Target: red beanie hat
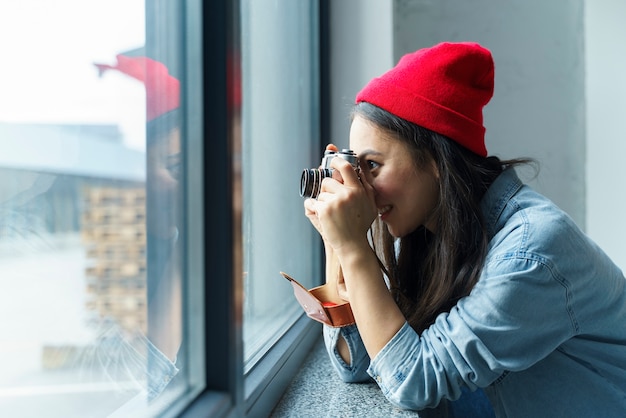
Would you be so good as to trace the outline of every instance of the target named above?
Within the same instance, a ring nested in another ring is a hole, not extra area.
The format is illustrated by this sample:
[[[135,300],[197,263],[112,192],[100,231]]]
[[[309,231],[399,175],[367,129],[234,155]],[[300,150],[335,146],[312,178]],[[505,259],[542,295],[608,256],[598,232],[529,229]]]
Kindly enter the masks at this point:
[[[442,43],[404,55],[396,66],[381,76],[371,80],[356,96],[356,102],[368,102],[408,121],[446,136],[468,149],[481,156],[487,156],[484,138],[485,131],[482,110],[492,97],[494,86],[494,64],[490,51],[476,43],[462,42],[464,43]]]
[[[179,80],[169,74],[167,67],[161,62],[145,57],[132,57],[119,54],[116,56],[117,60],[117,64],[113,66],[106,64],[94,64],[98,69],[101,75],[107,70],[113,69],[119,71],[144,83],[146,90],[146,117],[148,122],[162,115],[179,107],[180,103],[180,85]]]

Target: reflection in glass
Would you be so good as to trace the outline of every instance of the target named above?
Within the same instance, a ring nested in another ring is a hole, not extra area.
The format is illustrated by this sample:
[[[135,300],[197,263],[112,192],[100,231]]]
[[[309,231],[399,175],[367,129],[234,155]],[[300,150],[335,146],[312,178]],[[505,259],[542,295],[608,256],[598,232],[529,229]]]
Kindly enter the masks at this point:
[[[182,317],[182,201],[179,190],[182,164],[178,82],[162,63],[146,58],[144,1],[113,0],[97,5],[67,0],[48,2],[26,0],[0,3],[0,35],[4,40],[6,64],[0,84],[0,209],[0,383],[0,410],[3,416],[151,416],[170,405],[187,387]]]

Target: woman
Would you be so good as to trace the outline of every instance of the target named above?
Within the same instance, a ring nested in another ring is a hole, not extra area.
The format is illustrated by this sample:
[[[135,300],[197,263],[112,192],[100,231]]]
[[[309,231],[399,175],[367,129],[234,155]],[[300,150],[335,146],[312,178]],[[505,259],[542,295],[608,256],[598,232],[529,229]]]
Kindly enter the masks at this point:
[[[443,43],[405,55],[393,69],[371,81],[357,94],[350,134],[350,147],[358,155],[361,170],[357,173],[345,159],[333,158],[334,178],[324,179],[319,197],[305,200],[305,214],[322,235],[327,255],[326,281],[336,288],[338,297],[350,302],[357,325],[323,330],[331,361],[345,381],[359,381],[373,376],[389,401],[399,407],[418,410],[437,406],[442,399],[457,400],[463,392],[484,388],[497,416],[616,416],[626,412],[626,280],[620,270],[557,206],[521,182],[512,168],[523,161],[503,161],[486,155],[482,110],[493,94],[494,65],[490,52],[476,43]]]
[[[108,329],[102,334],[112,340],[118,339],[117,345],[110,343],[120,352],[125,354],[119,357],[124,370],[132,375],[127,378],[145,383],[147,399],[153,401],[167,389],[175,390],[185,383],[179,369],[184,362],[182,327],[182,289],[179,254],[180,248],[178,226],[181,222],[178,204],[181,151],[181,136],[180,81],[170,74],[168,69],[162,62],[141,56],[133,57],[119,54],[115,65],[95,64],[101,75],[108,70],[116,70],[133,78],[144,84],[146,95],[146,208],[147,324],[147,335],[138,334],[137,349],[128,346],[124,337]],[[136,406],[135,402],[130,402],[117,412],[120,417]],[[108,358],[109,354],[102,352],[101,357]]]

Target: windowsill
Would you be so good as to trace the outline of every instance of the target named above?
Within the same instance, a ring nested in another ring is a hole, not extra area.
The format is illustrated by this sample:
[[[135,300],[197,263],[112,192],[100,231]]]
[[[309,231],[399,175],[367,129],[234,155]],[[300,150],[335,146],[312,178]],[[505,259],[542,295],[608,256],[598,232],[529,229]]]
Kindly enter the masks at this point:
[[[270,418],[279,418],[299,416],[331,417],[329,416],[354,417],[366,416],[371,417],[446,417],[446,407],[418,412],[403,410],[395,407],[387,401],[374,381],[366,383],[345,383],[341,381],[330,363],[320,332],[320,337],[306,358],[302,366],[302,370],[296,375],[285,391],[280,401],[272,413]]]

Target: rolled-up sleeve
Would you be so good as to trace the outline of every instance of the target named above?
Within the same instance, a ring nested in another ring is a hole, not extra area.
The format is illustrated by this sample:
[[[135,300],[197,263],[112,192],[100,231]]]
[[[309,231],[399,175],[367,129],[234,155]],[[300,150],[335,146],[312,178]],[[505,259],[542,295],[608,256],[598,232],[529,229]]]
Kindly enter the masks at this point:
[[[325,344],[331,363],[343,381],[348,382],[363,382],[371,379],[367,372],[370,360],[362,341],[356,325],[352,325],[339,328],[330,327],[325,325],[323,331]],[[341,357],[337,349],[337,343],[341,335],[344,338],[349,349],[350,355],[350,364],[346,363]]]

